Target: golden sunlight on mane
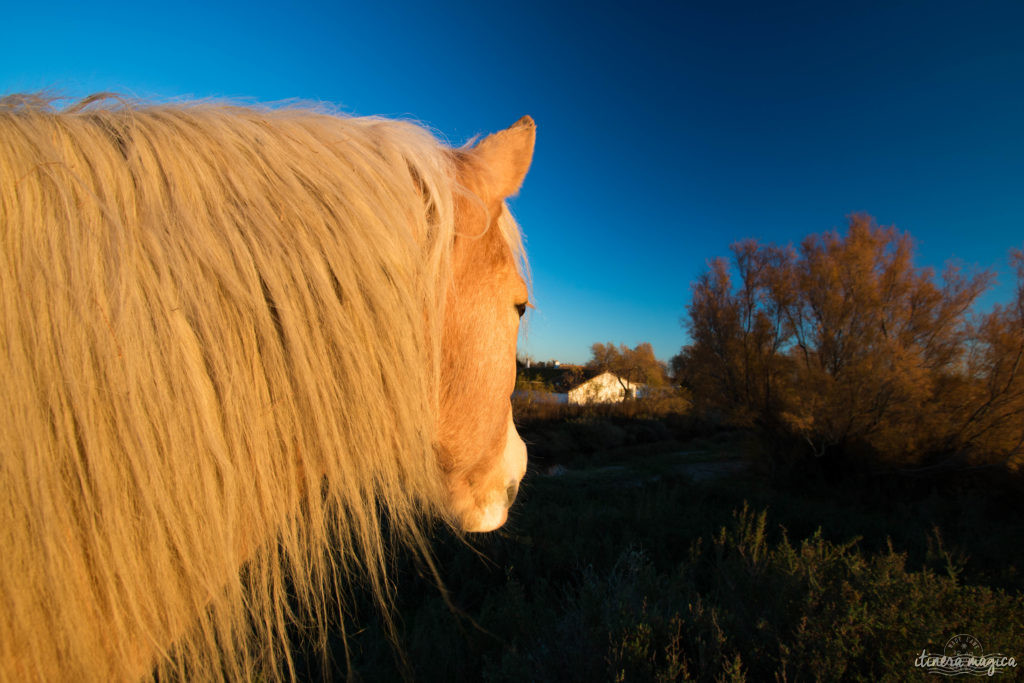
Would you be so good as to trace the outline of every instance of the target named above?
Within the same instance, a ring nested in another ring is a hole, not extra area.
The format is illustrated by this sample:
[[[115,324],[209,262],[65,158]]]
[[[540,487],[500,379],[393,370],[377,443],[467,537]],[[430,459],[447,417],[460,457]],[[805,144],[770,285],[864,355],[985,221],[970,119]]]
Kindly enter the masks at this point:
[[[533,121],[515,135],[518,180],[480,179],[478,168],[413,124],[374,118],[348,118],[300,109],[272,110],[201,104],[138,107],[93,97],[60,113],[34,96],[0,100],[0,313],[3,317],[0,421],[0,681],[40,680],[235,679],[295,677],[285,633],[292,623],[312,624],[322,647],[328,627],[339,622],[339,586],[358,573],[386,610],[391,598],[384,569],[398,544],[429,558],[423,523],[433,517],[459,522],[436,450],[444,381],[462,371],[445,366],[446,326],[462,324],[449,314],[456,236],[464,224],[456,205],[474,183],[484,185],[495,207],[518,187],[533,151]],[[513,264],[523,257],[518,227],[501,208],[482,227],[499,237]],[[499,361],[477,361],[476,373]]]

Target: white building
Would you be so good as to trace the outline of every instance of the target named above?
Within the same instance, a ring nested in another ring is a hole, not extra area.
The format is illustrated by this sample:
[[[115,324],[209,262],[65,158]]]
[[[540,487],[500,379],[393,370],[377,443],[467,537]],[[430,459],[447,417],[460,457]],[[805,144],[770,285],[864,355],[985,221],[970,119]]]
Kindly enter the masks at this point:
[[[569,390],[568,395],[568,404],[602,403],[619,402],[627,397],[636,398],[646,387],[642,384],[637,384],[621,378],[609,372],[605,372],[590,379]]]

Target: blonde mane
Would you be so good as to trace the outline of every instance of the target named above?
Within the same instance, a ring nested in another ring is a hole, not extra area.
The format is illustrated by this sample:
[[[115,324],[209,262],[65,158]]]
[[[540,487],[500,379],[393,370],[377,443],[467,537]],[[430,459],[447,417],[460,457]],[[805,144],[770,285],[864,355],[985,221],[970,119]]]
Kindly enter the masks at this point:
[[[300,109],[259,109],[207,104],[135,106],[93,98],[59,113],[35,97],[15,97],[0,102],[0,317],[0,387],[0,598],[0,680],[126,680],[142,678],[237,679],[295,677],[285,633],[296,621],[311,627],[322,647],[347,580],[358,575],[384,604],[390,596],[385,569],[394,542],[425,552],[424,520],[445,515],[445,492],[433,446],[438,412],[440,339],[456,221],[453,197],[459,192],[452,152],[417,125],[375,118],[348,118]],[[505,215],[497,224],[517,255],[521,254],[518,226]]]

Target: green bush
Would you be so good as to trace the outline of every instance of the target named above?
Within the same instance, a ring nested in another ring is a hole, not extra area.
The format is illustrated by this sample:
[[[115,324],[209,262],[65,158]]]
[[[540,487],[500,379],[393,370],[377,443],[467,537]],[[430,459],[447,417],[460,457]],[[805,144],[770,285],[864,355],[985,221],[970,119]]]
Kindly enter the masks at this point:
[[[898,507],[887,523],[824,490],[820,499],[773,492],[743,479],[698,486],[681,477],[631,489],[613,480],[581,480],[571,484],[554,477],[526,481],[522,499],[506,530],[466,542],[452,536],[438,546],[437,555],[452,604],[446,604],[436,586],[408,568],[399,572],[400,646],[415,680],[565,681],[778,680],[901,680],[917,674],[912,664],[921,651],[940,652],[949,636],[963,631],[977,636],[988,650],[1020,656],[1019,643],[1024,642],[1024,602],[1019,592],[965,582],[988,571],[971,570],[978,547],[947,524],[945,533]],[[367,680],[393,680],[402,670],[372,620],[350,630],[355,672]],[[1012,525],[996,526],[982,509],[967,516],[1002,542],[1017,534]],[[939,519],[971,506],[951,497]],[[877,538],[850,538],[853,527],[869,528]],[[986,564],[1017,563],[1005,555],[986,559]]]
[[[343,646],[349,647],[354,675],[368,681],[390,681],[403,676],[422,681],[481,680],[592,681],[901,680],[920,674],[912,665],[921,651],[938,652],[953,633],[972,633],[989,650],[1022,657],[1024,606],[1021,598],[1024,521],[1019,515],[1019,486],[979,471],[973,477],[884,477],[832,480],[808,468],[768,479],[758,471],[697,485],[678,469],[681,450],[701,458],[732,457],[766,447],[740,431],[716,431],[681,415],[629,420],[604,409],[573,413],[569,419],[531,422],[529,427],[572,472],[561,476],[541,476],[535,468],[525,479],[507,525],[496,533],[462,538],[439,531],[435,557],[446,591],[439,588],[428,569],[399,556],[393,568],[399,641],[394,647],[368,599],[334,639],[335,679],[348,675]],[[320,670],[309,664],[311,679]]]
[[[745,507],[708,542],[695,541],[687,559],[670,572],[658,572],[642,549],[628,547],[607,572],[585,567],[555,614],[555,621],[506,619],[511,646],[486,657],[485,672],[488,680],[652,680],[820,680],[898,680],[915,675],[914,660],[921,650],[940,651],[947,637],[964,631],[974,634],[992,651],[1012,652],[1024,638],[1024,599],[996,589],[960,585],[954,576],[940,576],[929,570],[907,571],[906,556],[891,549],[871,556],[858,551],[856,541],[838,544],[824,540],[820,532],[794,546],[783,531],[779,542],[767,542],[765,511],[755,514]],[[517,602],[529,600],[519,587],[517,595],[504,594],[500,599],[506,611],[531,612]]]

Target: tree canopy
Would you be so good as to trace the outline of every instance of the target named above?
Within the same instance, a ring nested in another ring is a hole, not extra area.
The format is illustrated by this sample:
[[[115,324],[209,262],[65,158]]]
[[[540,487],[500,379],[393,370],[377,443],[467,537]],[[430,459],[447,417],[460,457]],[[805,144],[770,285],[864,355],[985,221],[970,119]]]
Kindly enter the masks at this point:
[[[661,387],[667,383],[665,365],[656,359],[652,345],[646,342],[638,344],[632,349],[624,344],[617,346],[611,342],[606,344],[598,342],[591,346],[591,359],[586,366],[591,373],[611,372],[623,381],[635,384],[644,384],[650,387]]]
[[[1018,282],[1016,302],[981,315],[971,313],[978,297],[990,287],[994,277],[990,272],[965,273],[962,268],[949,264],[938,279],[932,269],[915,267],[912,237],[891,227],[880,227],[867,215],[853,215],[845,235],[832,232],[807,237],[797,249],[745,241],[733,245],[731,260],[715,259],[694,284],[686,324],[693,342],[671,361],[675,374],[691,388],[698,407],[706,413],[739,425],[756,426],[777,434],[800,437],[815,454],[838,454],[866,448],[890,458],[919,461],[929,455],[992,459],[1015,462],[1021,458],[1024,432],[1024,254],[1010,252]]]

